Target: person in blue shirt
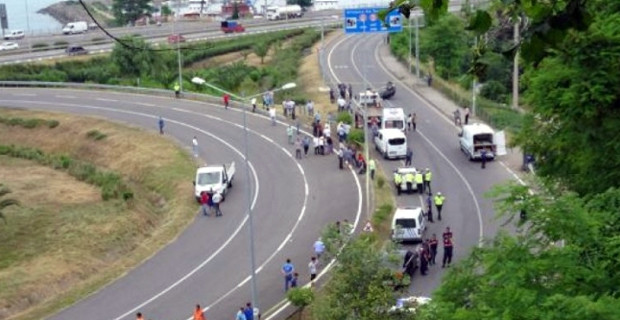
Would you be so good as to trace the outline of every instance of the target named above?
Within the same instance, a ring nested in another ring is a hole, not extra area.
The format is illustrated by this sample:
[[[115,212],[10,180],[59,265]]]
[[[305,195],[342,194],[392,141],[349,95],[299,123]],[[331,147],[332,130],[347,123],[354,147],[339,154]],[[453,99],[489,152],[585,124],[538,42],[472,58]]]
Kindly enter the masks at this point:
[[[290,285],[293,279],[293,275],[295,270],[293,264],[292,264],[290,259],[287,259],[285,264],[282,266],[282,270],[281,270],[284,277],[285,283],[285,291],[288,291]]]
[[[299,274],[296,272],[295,272],[291,281],[290,287],[292,288],[296,288],[298,284],[298,280]]]
[[[254,312],[252,306],[250,302],[248,302],[245,307],[244,311],[243,311],[246,318],[246,320],[253,320]]]
[[[164,134],[164,120],[160,115],[158,122],[160,133],[160,134]]]
[[[240,310],[237,312],[236,317],[235,319],[238,320],[247,320],[244,312],[244,307],[240,307]]]

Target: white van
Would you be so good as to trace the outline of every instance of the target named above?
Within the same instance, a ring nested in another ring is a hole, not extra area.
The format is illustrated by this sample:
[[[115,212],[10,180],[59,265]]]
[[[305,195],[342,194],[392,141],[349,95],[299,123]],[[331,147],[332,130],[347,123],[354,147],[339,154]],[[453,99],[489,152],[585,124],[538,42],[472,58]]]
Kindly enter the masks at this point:
[[[426,229],[426,224],[425,217],[420,207],[404,207],[402,208],[397,208],[392,219],[391,230],[391,234],[392,240],[401,242],[408,241],[423,241],[423,235]]]
[[[88,29],[88,23],[85,21],[76,21],[78,22],[73,22],[67,23],[63,29],[62,30],[63,34],[70,34],[85,33]]]
[[[487,160],[491,160],[498,156],[506,154],[505,140],[504,131],[495,132],[489,125],[478,123],[468,125],[464,125],[461,133],[459,133],[459,144],[462,151],[467,155],[470,160],[479,159],[481,158],[481,151],[486,149],[486,156]]]
[[[4,37],[5,40],[16,40],[21,39],[25,37],[25,32],[22,30],[12,30],[5,34]]]
[[[406,120],[404,110],[401,108],[384,108],[383,111],[381,123],[381,129],[387,129],[392,128],[399,129],[404,132],[406,128]]]
[[[374,138],[375,147],[383,156],[386,159],[404,158],[406,156],[407,148],[407,139],[405,134],[399,129],[380,129],[377,134]]]

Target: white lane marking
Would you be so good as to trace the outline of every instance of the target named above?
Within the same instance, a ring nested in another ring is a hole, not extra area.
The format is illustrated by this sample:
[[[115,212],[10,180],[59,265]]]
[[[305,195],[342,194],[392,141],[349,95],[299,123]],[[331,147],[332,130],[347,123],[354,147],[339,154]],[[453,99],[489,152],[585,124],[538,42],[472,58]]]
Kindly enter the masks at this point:
[[[521,185],[525,186],[526,184],[517,174],[502,161],[498,161],[498,163],[505,168],[508,172],[512,174],[512,175]]]
[[[73,99],[77,98],[75,96],[67,95],[56,95],[55,97],[60,98],[69,99]]]
[[[155,105],[150,103],[136,102],[132,102],[132,104],[133,104],[149,107],[155,107]]]
[[[189,278],[201,269],[226,247],[238,234],[248,219],[248,213],[243,220],[226,241],[214,252],[206,259],[188,273],[166,288],[152,297],[120,316],[113,319],[118,320],[126,317],[131,314],[162,296]],[[129,114],[156,119],[159,117],[148,114],[137,112],[104,107],[90,106],[86,106],[74,104],[62,103],[52,103],[36,101],[14,100],[0,100],[4,102],[14,102],[29,103],[43,105],[63,105],[69,107],[81,108],[99,110]],[[173,123],[190,128],[209,136],[217,140],[225,145],[239,155],[243,159],[245,159],[243,153],[218,136],[196,127],[176,120],[168,119],[168,123]],[[258,197],[260,186],[257,174],[251,162],[248,162],[256,183],[256,189],[252,201],[251,208],[254,208]]]
[[[477,199],[472,187],[464,176],[460,171],[448,157],[440,151],[438,147],[434,144],[418,129],[417,132],[448,164],[457,174],[466,186],[466,187],[474,202],[479,225],[479,247],[483,246],[483,237],[484,233],[483,228],[483,220],[481,211],[480,206]],[[364,80],[369,81],[359,71],[354,60],[354,56],[353,55],[357,46],[357,44],[351,52],[350,58],[352,64],[356,70],[356,71],[362,78]],[[377,60],[379,65],[386,73],[389,77],[393,78],[398,81],[403,85],[404,84],[394,77],[381,65],[379,60]],[[334,78],[339,82],[340,82],[337,76],[329,63],[328,62],[328,67]],[[331,56],[335,47],[340,43],[331,48],[329,55]],[[423,103],[425,101],[418,96]]]
[[[26,93],[12,93],[13,96],[36,96],[36,94]]]
[[[95,100],[109,102],[118,102],[118,100],[105,98],[95,98]]]

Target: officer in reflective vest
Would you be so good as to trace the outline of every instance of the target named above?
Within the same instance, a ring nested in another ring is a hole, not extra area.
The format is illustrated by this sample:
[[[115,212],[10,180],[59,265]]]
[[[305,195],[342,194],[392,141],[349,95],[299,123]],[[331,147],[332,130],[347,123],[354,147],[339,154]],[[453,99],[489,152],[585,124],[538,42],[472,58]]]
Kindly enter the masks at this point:
[[[415,176],[415,182],[417,185],[417,191],[421,194],[425,193],[424,192],[424,183],[423,176],[421,172],[417,172]]]
[[[394,171],[394,182],[397,190],[397,194],[400,195],[401,191],[401,185],[403,181],[401,180],[403,180],[401,174],[397,172],[399,171]]]
[[[438,192],[436,196],[434,198],[434,202],[438,212],[438,220],[441,220],[441,212],[443,204],[445,200],[445,197],[440,193],[442,192]]]
[[[410,192],[413,190],[413,186],[415,178],[414,174],[410,172],[406,174],[405,179],[405,180],[407,184],[407,191]]]
[[[431,171],[427,168],[426,167],[425,172],[423,177],[424,179],[424,184],[425,190],[429,193],[431,193],[431,183],[432,175]]]

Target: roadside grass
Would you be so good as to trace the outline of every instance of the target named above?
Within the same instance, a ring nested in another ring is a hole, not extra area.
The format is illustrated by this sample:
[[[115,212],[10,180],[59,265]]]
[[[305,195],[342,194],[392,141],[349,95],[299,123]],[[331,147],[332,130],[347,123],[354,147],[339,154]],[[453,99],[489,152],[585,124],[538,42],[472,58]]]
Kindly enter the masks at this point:
[[[0,227],[0,319],[41,319],[95,291],[140,263],[172,240],[191,222],[196,210],[191,194],[191,179],[195,166],[189,155],[168,139],[162,139],[160,135],[98,119],[57,113],[0,109],[0,117],[55,119],[61,124],[51,131],[46,125],[30,129],[0,124],[0,144],[12,144],[40,149],[46,153],[65,154],[121,174],[135,193],[133,199],[126,202],[121,199],[101,201],[101,189],[77,180],[65,173],[26,160],[0,156],[0,175],[2,182],[14,192],[10,196],[19,200],[22,206],[8,208],[6,214],[8,223]],[[98,141],[88,138],[87,133],[93,130],[106,133],[106,138]]]

